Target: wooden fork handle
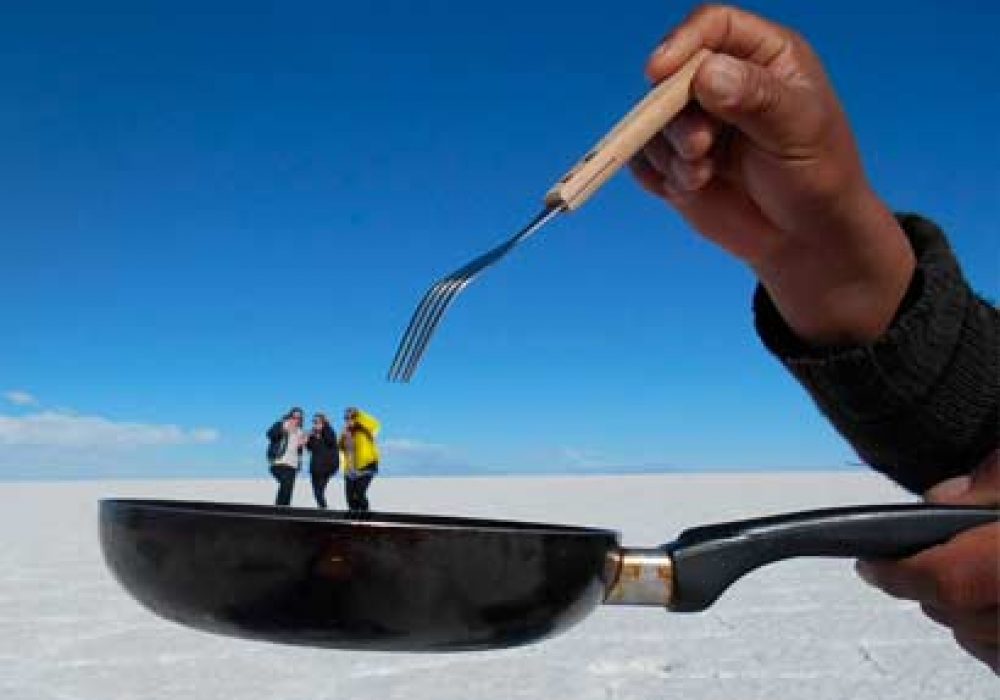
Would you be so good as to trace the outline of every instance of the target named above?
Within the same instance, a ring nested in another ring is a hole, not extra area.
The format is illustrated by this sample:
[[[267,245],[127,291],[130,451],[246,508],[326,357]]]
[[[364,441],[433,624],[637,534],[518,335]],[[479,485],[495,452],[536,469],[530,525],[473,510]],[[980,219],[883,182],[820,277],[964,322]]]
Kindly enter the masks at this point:
[[[710,52],[702,49],[674,74],[657,85],[626,115],[575,165],[546,193],[545,202],[548,207],[571,211],[580,207],[616,172],[623,166],[682,110],[690,98],[693,75]]]

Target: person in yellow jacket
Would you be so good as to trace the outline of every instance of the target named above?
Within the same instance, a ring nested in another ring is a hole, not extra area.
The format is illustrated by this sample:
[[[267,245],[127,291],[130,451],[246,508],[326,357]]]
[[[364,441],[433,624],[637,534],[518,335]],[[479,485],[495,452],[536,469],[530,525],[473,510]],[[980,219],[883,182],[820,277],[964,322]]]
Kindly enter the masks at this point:
[[[344,414],[345,425],[340,437],[340,447],[345,456],[344,473],[345,493],[348,509],[357,512],[364,512],[369,510],[367,491],[378,470],[379,456],[376,439],[381,427],[379,421],[373,416],[354,407],[348,407]]]

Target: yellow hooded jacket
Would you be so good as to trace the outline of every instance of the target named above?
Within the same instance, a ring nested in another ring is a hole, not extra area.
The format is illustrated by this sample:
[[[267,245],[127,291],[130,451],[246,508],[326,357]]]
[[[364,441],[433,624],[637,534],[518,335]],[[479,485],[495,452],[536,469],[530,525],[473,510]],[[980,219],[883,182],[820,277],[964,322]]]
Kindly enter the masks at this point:
[[[346,461],[345,466],[345,471],[360,471],[370,467],[379,461],[379,453],[375,441],[381,426],[379,421],[371,415],[359,410],[356,419],[359,428],[353,432],[354,448],[353,453],[345,450]],[[344,443],[342,435],[340,444],[343,450]]]

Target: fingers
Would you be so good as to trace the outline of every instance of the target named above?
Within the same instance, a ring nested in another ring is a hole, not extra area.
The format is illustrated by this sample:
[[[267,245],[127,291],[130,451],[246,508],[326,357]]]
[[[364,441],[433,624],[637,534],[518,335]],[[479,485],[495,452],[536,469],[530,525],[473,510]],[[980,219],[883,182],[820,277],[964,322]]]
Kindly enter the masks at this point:
[[[977,644],[991,644],[995,646],[1000,635],[1000,608],[995,607],[974,611],[956,611],[937,608],[927,604],[922,604],[922,609],[925,615],[939,624],[952,630],[965,641]]]
[[[670,147],[665,138],[661,136],[654,139],[642,151],[646,160],[660,178],[664,188],[670,192],[678,194],[699,190],[706,185],[711,178],[714,170],[713,163],[709,158],[700,158],[692,160],[686,160],[681,157]]]
[[[964,494],[968,491],[972,481],[971,476],[965,475],[950,478],[938,483],[926,491],[923,496],[926,501],[931,503],[950,504],[962,498]]]
[[[906,559],[895,561],[865,561],[858,564],[858,573],[868,582],[894,597],[918,601],[935,609],[959,612],[972,612],[995,608],[1000,604],[1000,525],[990,524],[965,531],[946,543],[926,550]]]
[[[656,83],[672,74],[691,56],[704,46],[713,52],[694,74],[693,91],[698,103],[708,112],[727,124],[734,125],[765,149],[787,157],[796,157],[796,147],[802,150],[816,146],[818,137],[827,125],[823,117],[831,108],[829,101],[832,94],[820,64],[806,44],[790,30],[740,10],[717,6],[708,6],[698,10],[675,30],[651,56],[646,69],[650,78]]]
[[[685,191],[672,174],[665,174],[653,166],[644,152],[640,152],[631,163],[632,172],[642,187],[651,193],[666,200],[695,228],[737,257],[748,260],[752,259],[756,250],[773,236],[773,232],[754,202],[740,189],[720,177],[710,177],[702,187]],[[717,236],[716,231],[724,233]]]
[[[646,70],[655,82],[670,76],[698,51],[708,48],[710,55],[701,62],[693,77],[693,107],[689,107],[644,148],[632,168],[643,188],[670,202],[696,231],[751,265],[782,303],[782,311],[797,332],[811,339],[827,340],[829,320],[823,314],[827,289],[839,290],[840,279],[825,270],[846,268],[827,265],[827,249],[835,248],[822,231],[829,230],[839,236],[848,223],[857,229],[857,220],[880,233],[888,221],[898,228],[886,210],[873,206],[850,129],[817,57],[803,40],[788,29],[732,8],[707,7],[696,12],[668,37],[651,58]],[[808,272],[785,273],[815,267],[824,271],[819,280]],[[841,256],[853,263],[854,247]],[[866,244],[863,255],[865,261],[873,259]],[[794,252],[776,258],[774,251]],[[897,300],[873,307],[893,306]],[[803,240],[811,245],[791,245]]]
[[[645,188],[660,196],[674,195],[673,197],[704,188],[716,172],[714,151],[723,128],[720,123],[695,106],[690,106],[641,150],[641,156],[633,170]]]
[[[1000,672],[1000,524],[991,524],[966,531],[946,543],[897,562],[879,561],[858,561],[858,573],[869,583],[898,598],[918,601],[927,617],[950,629],[958,644],[970,654],[988,665],[996,672]]]
[[[933,503],[977,506],[1000,506],[1000,450],[995,450],[968,475],[951,478],[936,485],[923,494],[926,500]]]
[[[662,143],[648,147],[634,157],[630,165],[633,173],[645,190],[676,205],[693,196],[708,183],[712,176],[713,168],[711,161],[703,160],[692,163],[687,163],[670,154],[668,149]]]
[[[707,157],[711,151],[723,129],[723,124],[717,119],[709,115],[695,105],[691,105],[683,110],[664,130],[663,134],[669,144],[680,158],[691,161]]]
[[[658,176],[662,179],[667,177],[671,168],[672,161],[679,158],[678,157],[662,135],[656,135],[641,151],[641,152],[649,164],[655,171]]]
[[[649,145],[633,159],[630,167],[644,189],[677,205],[693,196],[711,181],[714,170],[713,162],[706,159],[694,162],[686,162],[670,154],[661,143]]]
[[[657,82],[670,75],[702,47],[762,65],[768,65],[787,50],[793,36],[789,30],[747,12],[733,8],[709,5],[699,8],[665,38],[649,59],[646,71],[651,80]]]
[[[824,112],[828,107],[822,91],[810,77],[800,76],[790,79],[769,69],[725,55],[714,55],[706,59],[694,77],[693,87],[694,95],[703,109],[725,123],[733,125],[764,149],[787,158],[806,154],[816,143],[825,125]]]
[[[965,638],[956,633],[954,636],[957,643],[962,649],[972,656],[985,664],[992,669],[995,674],[1000,675],[1000,648],[994,643],[979,643]]]
[[[663,177],[660,171],[653,167],[641,150],[629,163],[629,167],[634,177],[645,190],[654,195],[660,197],[665,197],[667,196],[663,186]]]

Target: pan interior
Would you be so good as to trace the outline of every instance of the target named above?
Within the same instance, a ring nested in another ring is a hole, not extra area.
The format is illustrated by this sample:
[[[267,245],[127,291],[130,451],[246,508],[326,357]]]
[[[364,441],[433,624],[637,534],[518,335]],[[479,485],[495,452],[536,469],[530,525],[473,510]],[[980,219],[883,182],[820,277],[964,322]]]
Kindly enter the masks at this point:
[[[144,511],[151,515],[159,511],[165,514],[187,513],[190,517],[207,518],[253,518],[292,521],[311,521],[361,527],[394,527],[440,529],[467,529],[481,531],[535,532],[553,534],[618,536],[615,531],[605,529],[563,524],[427,514],[389,512],[354,513],[343,511],[206,501],[190,501],[155,499],[104,499],[100,502],[110,507],[125,508],[131,511]]]

